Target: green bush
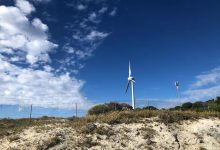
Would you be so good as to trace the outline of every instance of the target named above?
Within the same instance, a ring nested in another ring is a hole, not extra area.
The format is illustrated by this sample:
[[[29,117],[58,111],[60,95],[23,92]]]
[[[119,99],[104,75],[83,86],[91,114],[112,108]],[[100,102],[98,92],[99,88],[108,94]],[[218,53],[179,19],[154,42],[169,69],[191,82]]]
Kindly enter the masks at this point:
[[[176,106],[172,109],[170,110],[181,110],[182,107],[180,106]]]
[[[182,105],[182,109],[185,110],[191,109],[193,105],[191,102],[187,102],[183,104]]]
[[[220,97],[216,97],[216,101],[214,101],[218,104],[216,105],[220,105]]]
[[[89,115],[95,115],[102,114],[112,111],[118,111],[130,109],[132,108],[131,106],[125,103],[109,102],[111,103],[100,104],[95,106],[91,108],[88,112]]]
[[[204,103],[200,101],[196,101],[198,102],[193,103],[192,107],[195,108],[203,108],[204,107]]]
[[[215,107],[214,110],[220,112],[220,105],[219,105]]]
[[[153,106],[148,106],[146,107],[141,108],[143,109],[154,110],[159,110],[155,107]]]
[[[183,104],[181,105],[183,106],[177,106],[173,108],[168,109],[171,110],[191,110],[199,112],[204,111],[216,111],[220,112],[220,97],[216,97],[216,99],[211,99],[207,101],[203,102],[202,101],[198,101],[193,103],[189,102],[187,102]]]

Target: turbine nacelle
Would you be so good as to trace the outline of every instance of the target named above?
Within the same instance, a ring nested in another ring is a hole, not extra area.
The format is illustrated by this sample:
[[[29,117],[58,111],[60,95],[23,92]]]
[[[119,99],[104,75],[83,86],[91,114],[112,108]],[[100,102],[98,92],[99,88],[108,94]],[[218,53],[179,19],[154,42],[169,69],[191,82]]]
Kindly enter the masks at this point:
[[[128,77],[128,81],[135,81],[134,77],[130,76]]]
[[[177,90],[179,90],[179,87],[180,85],[178,81],[176,81],[175,84]]]

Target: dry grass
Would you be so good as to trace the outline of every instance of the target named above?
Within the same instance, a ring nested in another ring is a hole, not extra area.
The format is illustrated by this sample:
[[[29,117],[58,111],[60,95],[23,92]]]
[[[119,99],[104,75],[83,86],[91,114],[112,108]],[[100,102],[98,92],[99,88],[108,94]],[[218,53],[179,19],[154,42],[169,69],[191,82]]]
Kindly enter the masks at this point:
[[[105,126],[101,126],[97,128],[96,133],[100,135],[106,135],[108,137],[112,136],[113,134],[114,136],[114,131],[112,131],[112,129]]]
[[[15,134],[17,135],[12,135],[9,137],[9,141],[12,142],[17,140],[20,139],[19,135]]]
[[[115,124],[126,123],[133,123],[140,122],[144,118],[158,117],[158,121],[162,123],[169,124],[169,123],[180,122],[184,120],[193,120],[201,118],[205,118],[216,117],[220,118],[220,113],[218,112],[206,112],[184,111],[180,111],[158,110],[138,110],[132,111],[127,110],[129,111],[113,111],[105,114],[99,115],[88,115],[84,117],[80,118],[69,118],[68,120],[64,121],[62,119],[58,118],[53,118],[45,117],[37,119],[33,119],[32,122],[29,122],[29,119],[15,119],[17,120],[9,119],[4,119],[0,120],[0,138],[4,136],[9,136],[20,132],[24,129],[34,126],[41,126],[51,124],[57,124],[69,127],[73,127],[77,130],[81,130],[86,124],[98,122],[99,123]],[[94,131],[99,133],[97,134],[106,134],[104,135],[112,134],[107,130],[109,129],[103,129],[99,128]]]
[[[139,130],[143,133],[143,138],[146,139],[151,139],[152,138],[157,134],[155,130],[147,127],[143,127]]]
[[[82,148],[83,149],[87,149],[92,147],[95,146],[99,145],[99,143],[95,141],[92,141],[94,140],[90,137],[85,137],[85,138],[77,143],[76,146]]]
[[[112,136],[113,134],[114,136],[114,133],[112,129],[111,128],[104,125],[97,126],[93,123],[89,123],[87,124],[80,128],[82,129],[78,130],[79,132],[84,134],[86,135],[91,134],[106,135],[108,137]]]
[[[47,124],[51,124],[59,123],[60,121],[59,119],[51,118],[39,118],[37,119],[33,119],[30,123],[30,120],[28,119],[4,119],[0,120],[0,138],[4,136],[7,136],[14,135],[21,132],[24,128],[25,129],[29,127],[36,126],[43,126]]]
[[[220,113],[218,112],[205,112],[185,111],[179,111],[159,110],[136,110],[134,111],[115,111],[111,112],[101,115],[88,115],[84,117],[72,120],[71,119],[69,123],[73,126],[77,127],[82,126],[90,122],[95,122],[111,124],[128,123],[132,123],[139,122],[144,118],[158,117],[159,121],[166,124],[177,122],[178,123],[184,120],[192,120],[201,118],[205,118],[216,117],[220,118]]]
[[[39,145],[38,145],[37,149],[40,150],[48,150],[48,149],[53,147],[57,145],[62,142],[61,138],[57,136],[54,137],[43,142],[43,144]]]

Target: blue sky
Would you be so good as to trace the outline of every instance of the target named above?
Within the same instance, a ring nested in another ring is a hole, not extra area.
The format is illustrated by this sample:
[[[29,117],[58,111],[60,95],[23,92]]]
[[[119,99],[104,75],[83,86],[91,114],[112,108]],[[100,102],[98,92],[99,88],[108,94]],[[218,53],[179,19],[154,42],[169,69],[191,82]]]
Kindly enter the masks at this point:
[[[107,102],[113,100],[124,102],[130,102],[130,91],[125,95],[125,86],[127,82],[128,70],[128,61],[131,60],[132,73],[136,80],[135,87],[135,93],[139,106],[143,106],[146,102],[141,100],[147,99],[167,102],[164,107],[177,101],[174,82],[178,80],[180,84],[181,101],[189,101],[206,100],[220,94],[220,58],[220,46],[219,42],[220,36],[220,2],[216,0],[211,1],[203,0],[182,0],[178,1],[170,0],[152,0],[148,1],[142,0],[135,2],[131,0],[62,0],[0,0],[0,59],[1,67],[0,84],[1,105],[19,105],[25,107],[31,104],[38,108],[56,109],[69,111],[74,109],[74,104],[78,103],[80,111],[85,111],[94,104]]]

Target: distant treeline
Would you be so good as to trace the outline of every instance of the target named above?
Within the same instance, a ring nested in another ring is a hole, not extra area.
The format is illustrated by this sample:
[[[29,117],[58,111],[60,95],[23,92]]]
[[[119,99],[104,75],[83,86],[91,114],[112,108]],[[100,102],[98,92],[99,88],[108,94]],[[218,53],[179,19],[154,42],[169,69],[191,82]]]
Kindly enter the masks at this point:
[[[177,106],[173,108],[169,109],[172,110],[188,110],[203,111],[216,111],[220,112],[220,97],[215,98],[217,99],[212,99],[204,102],[200,101],[194,102],[195,103],[189,102],[184,103],[180,106]]]
[[[97,105],[91,108],[88,112],[89,115],[93,115],[106,113],[112,111],[116,110],[118,111],[130,109],[132,108],[129,104],[125,103],[109,102],[111,103],[106,103]]]
[[[132,105],[131,107],[130,105],[126,103],[110,102],[111,103],[106,103],[97,105],[91,108],[88,112],[89,115],[94,115],[106,113],[112,111],[117,111],[130,110],[132,109]],[[157,110],[157,108],[153,106],[147,106],[149,107],[145,107],[141,108],[144,109]],[[140,108],[137,108],[137,110],[140,110]]]
[[[220,97],[215,98],[217,99],[212,99],[204,102],[200,101],[194,102],[188,102],[184,103],[180,106],[177,106],[173,108],[168,109],[171,110],[181,110],[186,111],[184,110],[202,111],[216,111],[220,112]],[[130,104],[125,103],[109,102],[111,103],[106,103],[97,105],[91,108],[88,112],[89,115],[94,115],[106,113],[112,111],[118,111],[129,110],[133,108],[129,105]],[[153,110],[157,110],[159,109],[153,106],[146,106],[148,107],[138,108],[135,110],[146,109]]]

